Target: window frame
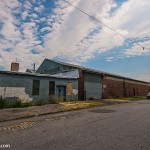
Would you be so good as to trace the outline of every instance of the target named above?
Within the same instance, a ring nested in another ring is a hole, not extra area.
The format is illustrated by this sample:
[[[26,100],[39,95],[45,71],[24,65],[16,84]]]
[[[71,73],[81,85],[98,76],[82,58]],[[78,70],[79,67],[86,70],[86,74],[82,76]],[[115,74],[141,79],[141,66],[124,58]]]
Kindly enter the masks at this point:
[[[55,95],[55,81],[49,81],[49,96],[51,96]],[[52,85],[52,86],[51,87],[51,85]]]
[[[32,95],[36,95],[34,96],[39,95],[40,95],[40,80],[33,80],[32,87]]]

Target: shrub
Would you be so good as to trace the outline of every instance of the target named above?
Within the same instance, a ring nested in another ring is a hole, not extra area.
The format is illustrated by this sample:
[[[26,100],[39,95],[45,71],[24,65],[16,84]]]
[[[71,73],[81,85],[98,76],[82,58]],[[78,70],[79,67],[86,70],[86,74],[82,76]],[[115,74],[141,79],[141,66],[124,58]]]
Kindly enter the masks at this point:
[[[34,105],[36,106],[40,106],[44,104],[44,101],[42,100],[36,100],[38,101],[34,101]]]
[[[21,100],[19,98],[13,105],[12,103],[12,107],[16,108],[21,107],[23,106]]]
[[[22,100],[18,99],[12,103],[10,103],[3,99],[1,95],[0,97],[0,109],[7,108],[19,108],[28,107],[33,105],[32,102],[33,101],[27,102],[22,102]]]
[[[6,103],[5,100],[4,101],[1,95],[0,97],[0,107],[1,109],[5,108]]]
[[[31,100],[30,102],[26,102],[21,104],[21,107],[29,107],[33,105]]]

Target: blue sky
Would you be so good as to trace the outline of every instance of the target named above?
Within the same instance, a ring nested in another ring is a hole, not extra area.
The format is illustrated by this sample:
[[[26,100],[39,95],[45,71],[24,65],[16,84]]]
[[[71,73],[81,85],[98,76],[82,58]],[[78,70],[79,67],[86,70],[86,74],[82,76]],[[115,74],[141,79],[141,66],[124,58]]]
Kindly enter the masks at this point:
[[[0,70],[10,70],[10,64],[17,59],[20,64],[20,71],[24,71],[28,68],[32,68],[35,62],[37,68],[45,58],[60,60],[81,65],[88,67],[105,71],[145,81],[150,81],[150,71],[149,67],[150,61],[150,15],[149,17],[150,4],[150,0],[97,0],[68,0],[69,2],[83,10],[104,23],[129,38],[126,39],[102,25],[86,16],[69,5],[62,0],[1,0],[0,3]],[[144,50],[139,46],[137,44],[144,46]]]

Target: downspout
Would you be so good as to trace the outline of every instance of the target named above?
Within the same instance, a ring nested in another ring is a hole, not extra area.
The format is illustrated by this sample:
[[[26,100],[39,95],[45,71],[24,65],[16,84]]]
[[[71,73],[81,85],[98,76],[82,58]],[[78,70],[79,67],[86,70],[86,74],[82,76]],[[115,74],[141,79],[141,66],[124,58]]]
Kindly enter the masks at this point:
[[[126,79],[125,77],[123,83],[123,87],[124,97],[128,96],[126,94]]]

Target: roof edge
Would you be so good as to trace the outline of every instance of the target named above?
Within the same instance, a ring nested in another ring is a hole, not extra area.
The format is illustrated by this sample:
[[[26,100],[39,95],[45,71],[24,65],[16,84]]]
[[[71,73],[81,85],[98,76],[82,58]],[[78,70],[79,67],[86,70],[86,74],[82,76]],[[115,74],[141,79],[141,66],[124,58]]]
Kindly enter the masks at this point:
[[[63,76],[58,76],[46,74],[34,73],[22,72],[8,71],[0,71],[0,74],[5,74],[18,75],[30,76],[41,77],[47,77],[52,78],[65,79],[78,79],[73,77],[67,76],[65,76],[61,77]]]

